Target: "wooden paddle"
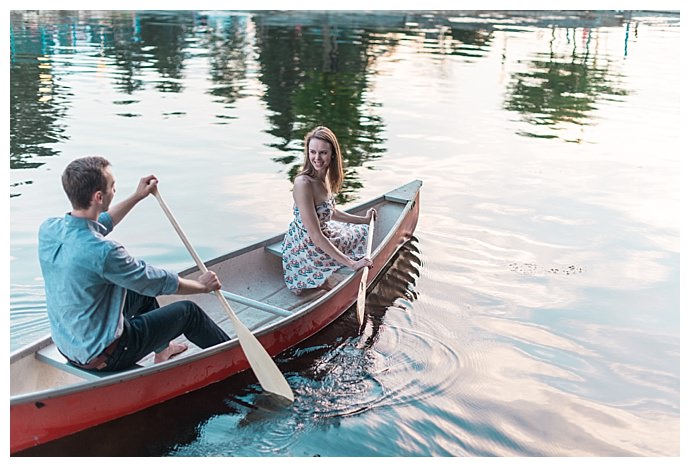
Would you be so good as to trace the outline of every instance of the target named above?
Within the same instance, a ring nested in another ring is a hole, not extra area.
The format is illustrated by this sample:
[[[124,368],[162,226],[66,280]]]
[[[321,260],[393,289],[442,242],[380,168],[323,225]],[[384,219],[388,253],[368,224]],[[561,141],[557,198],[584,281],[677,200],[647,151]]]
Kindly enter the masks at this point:
[[[220,291],[216,289],[214,293],[223,306],[230,319],[237,333],[240,344],[258,381],[265,391],[273,393],[294,402],[294,395],[286,380],[270,356],[258,340],[238,318]],[[197,254],[157,189],[153,193],[171,223],[193,258],[202,273],[209,271]]]
[[[360,327],[363,323],[364,319],[364,310],[366,297],[366,291],[369,267],[364,267],[359,287],[357,302],[357,316]],[[372,215],[369,226],[366,257],[371,255],[374,227],[374,218]]]

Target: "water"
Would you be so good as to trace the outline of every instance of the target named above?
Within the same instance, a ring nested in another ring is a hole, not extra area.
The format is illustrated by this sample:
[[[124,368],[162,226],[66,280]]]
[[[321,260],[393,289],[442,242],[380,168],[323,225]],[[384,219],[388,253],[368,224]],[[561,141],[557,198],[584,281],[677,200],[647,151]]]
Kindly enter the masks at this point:
[[[315,12],[27,12],[10,13],[10,350],[28,343],[48,332],[42,280],[36,257],[36,230],[42,220],[70,209],[58,181],[63,168],[74,157],[99,152],[113,162],[119,200],[132,192],[140,176],[156,173],[163,195],[202,258],[209,259],[285,230],[291,215],[291,179],[300,165],[303,133],[318,123],[328,124],[338,136],[346,154],[347,178],[339,203],[344,207],[380,194],[415,178],[424,180],[417,233],[370,295],[368,324],[360,336],[351,312],[322,333],[276,359],[298,397],[288,409],[263,396],[251,374],[244,374],[151,409],[28,452],[37,455],[284,456],[674,456],[680,453],[680,19],[676,13],[458,12],[319,13]],[[153,198],[139,204],[113,234],[135,255],[176,271],[193,264]]]

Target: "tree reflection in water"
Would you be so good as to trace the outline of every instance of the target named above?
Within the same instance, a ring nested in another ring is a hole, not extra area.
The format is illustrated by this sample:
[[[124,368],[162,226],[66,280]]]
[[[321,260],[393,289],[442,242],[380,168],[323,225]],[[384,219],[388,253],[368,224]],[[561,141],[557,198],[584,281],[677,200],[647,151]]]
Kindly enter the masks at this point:
[[[452,56],[470,63],[485,59],[494,44],[498,25],[551,30],[550,49],[526,63],[525,70],[514,72],[506,89],[504,108],[517,112],[530,127],[519,130],[522,135],[545,138],[563,137],[565,127],[592,125],[592,113],[599,101],[627,95],[615,66],[597,56],[597,27],[608,21],[620,26],[623,16],[589,18],[585,16],[539,12],[395,12],[261,11],[251,13],[175,11],[11,12],[10,121],[10,169],[34,169],[44,164],[42,158],[60,154],[58,143],[70,139],[65,121],[77,91],[65,85],[61,75],[94,71],[70,64],[91,63],[87,57],[98,56],[100,64],[107,64],[108,78],[123,98],[112,103],[121,108],[147,98],[147,88],[160,93],[184,93],[195,58],[208,59],[208,94],[226,110],[215,114],[215,124],[229,124],[239,116],[228,112],[244,97],[253,95],[265,102],[267,127],[263,130],[274,138],[270,145],[280,153],[270,157],[283,166],[291,182],[303,163],[303,136],[316,125],[327,125],[337,134],[343,150],[346,174],[338,203],[352,202],[361,186],[358,170],[386,152],[385,124],[373,86],[381,59],[389,60],[402,45],[440,59]],[[138,117],[137,113],[116,111],[117,116]],[[510,52],[510,39],[505,40],[503,56]],[[570,50],[563,49],[563,35]],[[186,108],[174,113],[184,116]]]
[[[569,54],[557,49],[556,43],[559,35],[564,31],[555,28],[550,29],[552,35],[548,52],[536,54],[536,58],[526,64],[527,71],[513,73],[506,92],[505,108],[520,113],[523,120],[541,131],[523,130],[520,133],[526,136],[545,138],[561,138],[562,130],[570,126],[580,127],[593,124],[592,115],[598,101],[605,100],[615,100],[620,96],[625,96],[629,93],[619,84],[623,77],[615,71],[607,61],[599,61],[596,54],[590,52],[593,31],[584,29],[584,50],[579,52],[575,38],[575,30],[567,30],[566,41],[573,47]]]

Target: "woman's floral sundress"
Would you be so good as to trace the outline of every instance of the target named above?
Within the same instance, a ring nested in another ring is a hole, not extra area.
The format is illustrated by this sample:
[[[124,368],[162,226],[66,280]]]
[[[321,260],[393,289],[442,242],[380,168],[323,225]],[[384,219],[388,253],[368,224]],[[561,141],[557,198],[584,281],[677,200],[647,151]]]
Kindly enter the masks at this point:
[[[290,224],[283,241],[282,248],[282,262],[285,282],[288,288],[292,291],[315,288],[324,284],[330,275],[343,266],[314,244],[308,234],[303,222],[298,207],[293,206],[294,219]],[[333,196],[315,207],[321,230],[339,250],[354,260],[358,260],[366,254],[366,244],[369,225],[344,223],[330,220],[336,206]]]

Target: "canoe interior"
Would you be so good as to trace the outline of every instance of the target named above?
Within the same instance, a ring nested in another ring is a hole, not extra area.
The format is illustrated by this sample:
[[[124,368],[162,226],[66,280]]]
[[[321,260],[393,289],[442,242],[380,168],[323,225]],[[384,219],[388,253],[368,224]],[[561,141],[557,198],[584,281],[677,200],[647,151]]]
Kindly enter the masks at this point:
[[[223,290],[273,306],[291,313],[297,313],[305,306],[327,293],[324,289],[303,292],[299,297],[287,289],[283,280],[282,259],[276,253],[283,236],[277,236],[270,239],[261,247],[238,252],[207,263],[208,269],[216,272],[223,285]],[[372,255],[398,220],[406,205],[399,202],[388,202],[380,198],[377,203],[371,204],[352,213],[358,214],[365,212],[368,207],[375,207],[379,215],[373,238]],[[225,311],[214,294],[190,296],[169,296],[159,297],[159,301],[162,305],[189,298],[198,304],[232,337],[237,336]],[[229,299],[232,309],[246,326],[253,331],[270,326],[286,317]],[[350,279],[355,272],[348,268],[343,268],[332,276],[331,285],[336,288],[340,282]],[[180,274],[193,279],[199,275],[199,271],[195,268]]]
[[[21,394],[80,383],[86,381],[86,378],[80,377],[72,373],[57,368],[42,362],[36,358],[34,353],[32,352],[11,363],[10,368],[10,396]],[[48,340],[47,344],[51,344]]]

